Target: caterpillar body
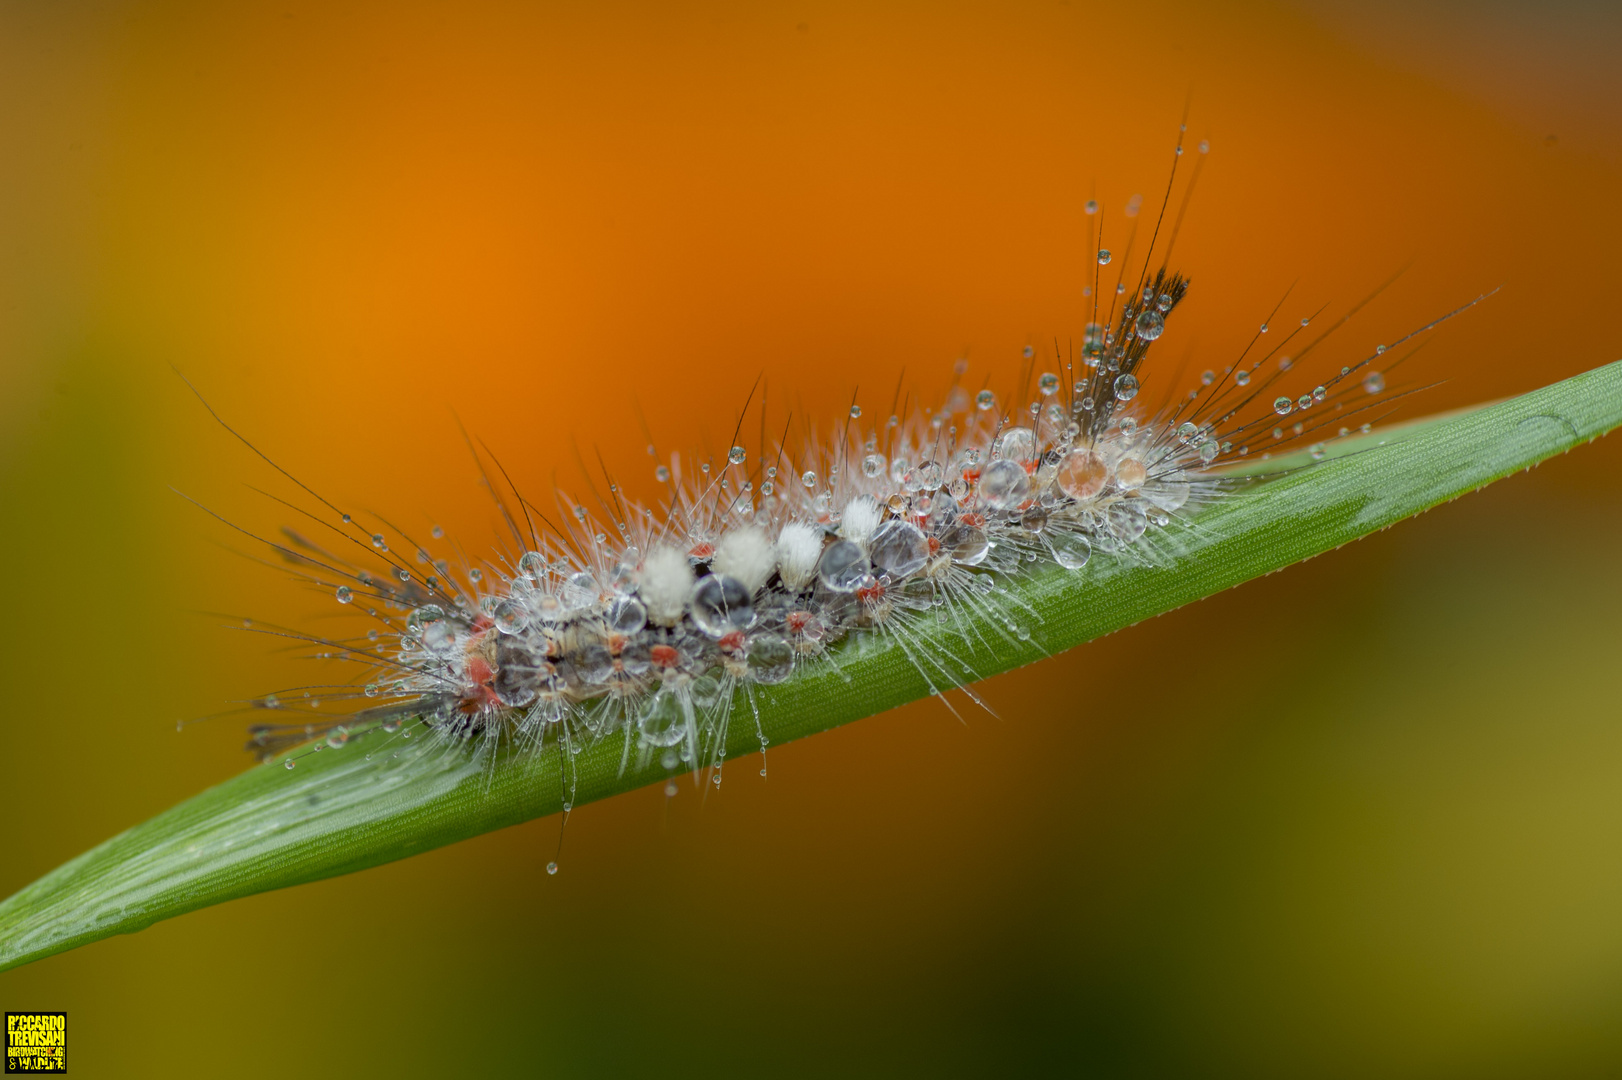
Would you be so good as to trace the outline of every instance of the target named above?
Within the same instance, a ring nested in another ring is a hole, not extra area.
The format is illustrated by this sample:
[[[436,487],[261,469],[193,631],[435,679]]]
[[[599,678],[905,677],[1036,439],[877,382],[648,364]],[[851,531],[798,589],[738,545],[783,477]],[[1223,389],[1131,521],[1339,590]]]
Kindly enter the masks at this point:
[[[361,670],[343,683],[264,696],[254,704],[294,715],[250,727],[249,750],[292,769],[299,756],[367,737],[424,734],[458,752],[566,750],[617,740],[622,768],[658,761],[671,776],[687,770],[721,783],[730,727],[746,709],[765,753],[761,688],[784,682],[807,665],[840,665],[846,638],[866,638],[902,652],[937,697],[958,689],[975,702],[973,667],[940,641],[1041,640],[1037,616],[1004,584],[1042,563],[1058,565],[1084,587],[1097,559],[1157,564],[1199,555],[1198,509],[1241,482],[1231,467],[1291,447],[1322,457],[1325,443],[1369,430],[1409,388],[1389,385],[1396,347],[1482,299],[1368,353],[1325,365],[1326,342],[1367,300],[1321,331],[1313,328],[1322,308],[1274,329],[1284,298],[1234,361],[1202,372],[1189,389],[1146,408],[1143,388],[1158,378],[1151,358],[1191,285],[1169,267],[1170,242],[1157,267],[1151,263],[1172,186],[1135,278],[1128,278],[1132,240],[1111,284],[1100,282],[1114,258],[1089,231],[1090,315],[1079,348],[1055,349],[1046,366],[1028,346],[1007,389],[971,388],[960,360],[939,402],[921,408],[899,389],[880,420],[854,402],[827,435],[793,446],[752,390],[725,453],[714,458],[671,455],[654,468],[659,497],[639,502],[606,472],[579,502],[559,494],[549,510],[524,497],[501,469],[480,468],[510,532],[511,547],[479,561],[441,551],[442,530],[422,543],[389,524],[365,525],[289,475],[321,508],[304,513],[322,532],[288,530],[272,545],[307,580],[371,621],[363,636],[325,638],[276,629]],[[322,697],[361,705],[343,716],[319,709]],[[927,619],[948,627],[925,646],[917,632]],[[759,439],[739,438],[754,414],[758,412]]]

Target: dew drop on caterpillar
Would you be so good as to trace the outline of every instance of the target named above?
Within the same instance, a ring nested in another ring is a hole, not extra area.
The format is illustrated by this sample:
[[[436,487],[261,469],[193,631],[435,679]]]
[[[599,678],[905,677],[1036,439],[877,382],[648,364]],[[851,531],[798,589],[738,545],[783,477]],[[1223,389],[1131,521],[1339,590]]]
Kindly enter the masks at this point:
[[[1349,304],[1299,300],[1292,285],[1225,356],[1163,360],[1194,285],[1174,269],[1175,245],[1209,145],[1199,142],[1188,178],[1180,178],[1181,144],[1152,219],[1136,196],[1123,207],[1127,234],[1117,241],[1097,200],[1088,201],[1081,340],[1027,347],[982,379],[960,360],[931,385],[899,383],[887,400],[855,394],[846,412],[819,425],[784,408],[757,377],[717,453],[659,455],[644,478],[583,470],[580,492],[536,496],[487,451],[468,443],[506,533],[491,553],[471,557],[436,528],[426,535],[328,501],[219,418],[220,423],[295,487],[279,504],[297,517],[275,537],[246,531],[355,622],[355,633],[315,634],[281,626],[252,626],[344,668],[332,681],[277,690],[256,700],[271,717],[249,728],[249,750],[290,770],[306,755],[366,746],[490,761],[499,753],[555,754],[566,814],[575,799],[574,759],[587,747],[614,747],[621,771],[657,767],[670,786],[681,773],[718,788],[741,730],[765,767],[773,686],[831,672],[873,649],[900,655],[949,710],[953,691],[983,709],[973,655],[982,648],[1043,646],[1042,616],[1010,586],[1036,573],[1064,572],[1075,588],[1108,588],[1110,566],[1160,566],[1201,556],[1200,510],[1237,488],[1323,459],[1373,433],[1420,384],[1405,366],[1424,334],[1485,298],[1361,349],[1343,331],[1391,281]]]

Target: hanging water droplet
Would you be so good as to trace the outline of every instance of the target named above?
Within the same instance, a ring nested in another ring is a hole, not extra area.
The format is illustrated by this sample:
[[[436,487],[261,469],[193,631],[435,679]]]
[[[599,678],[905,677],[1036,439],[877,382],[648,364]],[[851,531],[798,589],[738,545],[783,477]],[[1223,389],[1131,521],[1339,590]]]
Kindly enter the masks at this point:
[[[732,464],[742,464],[746,459],[746,452],[744,448],[740,446],[733,446],[728,453],[728,461]]]
[[[348,604],[352,602],[353,598],[351,587],[344,585],[336,587],[335,593],[335,597],[340,604]]]
[[[1121,401],[1128,401],[1135,397],[1139,389],[1138,381],[1132,374],[1122,374],[1116,378],[1113,385],[1115,397]]]
[[[989,411],[995,406],[996,402],[995,395],[989,390],[982,390],[977,393],[975,400],[976,407],[981,411]]]
[[[1112,256],[1110,251],[1106,249],[1099,249],[1097,256],[1099,265],[1107,265],[1111,260]]]
[[[1038,384],[1039,392],[1044,396],[1050,396],[1057,392],[1060,382],[1059,376],[1052,373],[1044,373],[1039,377]]]
[[[817,474],[811,470],[806,470],[801,477],[801,481],[804,486],[809,489],[815,487],[817,482]]]
[[[558,871],[558,863],[555,861],[548,861],[546,868],[547,875],[555,875]]]

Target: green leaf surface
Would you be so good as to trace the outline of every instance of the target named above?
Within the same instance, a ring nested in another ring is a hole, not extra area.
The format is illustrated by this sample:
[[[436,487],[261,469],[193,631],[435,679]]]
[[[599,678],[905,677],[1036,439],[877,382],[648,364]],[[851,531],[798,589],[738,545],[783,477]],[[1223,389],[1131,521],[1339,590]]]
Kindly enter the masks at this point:
[[[297,768],[257,767],[198,795],[74,859],[0,904],[0,970],[233,898],[360,870],[560,810],[564,791],[556,749],[483,761],[397,737],[387,743],[373,738],[301,759]],[[971,647],[952,626],[915,627],[912,647],[949,653],[973,667],[976,678],[1007,671],[1339,546],[1592,439],[1622,424],[1622,363],[1616,363],[1491,407],[1346,443],[1328,459],[1245,487],[1203,510],[1189,527],[1186,553],[1157,568],[1098,558],[1079,574],[1046,563],[1007,587],[1028,610],[1018,618],[1029,640],[985,624]],[[932,688],[901,651],[870,635],[841,647],[835,664],[812,665],[781,685],[758,689],[761,727],[775,746],[926,696]],[[581,804],[666,779],[658,764],[621,771],[621,740],[612,736],[576,756],[574,802]],[[754,716],[741,698],[733,708],[728,757],[757,749]]]

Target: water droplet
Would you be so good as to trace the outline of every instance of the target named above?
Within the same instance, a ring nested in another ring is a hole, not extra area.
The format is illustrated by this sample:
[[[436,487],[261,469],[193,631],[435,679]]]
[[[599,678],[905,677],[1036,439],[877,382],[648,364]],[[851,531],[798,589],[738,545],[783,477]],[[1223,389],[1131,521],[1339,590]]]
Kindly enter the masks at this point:
[[[1084,536],[1078,533],[1066,532],[1056,532],[1048,534],[1055,561],[1063,568],[1073,570],[1082,569],[1090,558],[1092,548],[1090,541]]]
[[[811,470],[806,470],[801,477],[801,481],[804,486],[809,489],[815,487],[817,482],[817,474]]]
[[[1297,401],[1297,405],[1300,409],[1304,410],[1310,407],[1313,403],[1313,398],[1311,394],[1302,394]]]
[[[1375,350],[1376,355],[1380,355],[1387,351],[1387,346],[1382,344],[1377,346]]]
[[[824,550],[817,568],[818,577],[825,588],[837,593],[850,593],[855,591],[870,574],[870,562],[857,543],[842,539],[830,545]]]
[[[374,547],[383,548],[385,544],[384,537],[380,534],[372,534],[371,541]]]
[[[1215,459],[1219,452],[1219,447],[1216,441],[1212,440],[1204,443],[1199,450],[1199,456],[1203,462],[1209,463]]]
[[[284,763],[284,767],[290,770],[295,768],[295,761],[291,758],[287,758]]]
[[[546,868],[547,875],[555,875],[558,871],[558,863],[555,861],[548,861]]]
[[[983,472],[978,484],[978,493],[982,506],[992,511],[1012,510],[1027,498],[1030,488],[1030,479],[1023,465],[1005,458],[999,458],[989,464]]]
[[[1084,206],[1084,212],[1089,215],[1096,214],[1099,208],[1098,202],[1094,199],[1089,199]]]
[[[728,453],[728,461],[732,464],[742,464],[746,459],[746,452],[744,448],[740,446],[733,446]]]
[[[1100,249],[1097,254],[1097,258],[1099,265],[1106,265],[1110,262],[1112,257],[1111,252],[1106,249]]]
[[[862,470],[865,477],[872,478],[877,478],[885,472],[886,460],[882,454],[868,454],[862,461]]]
[[[1060,490],[1072,499],[1085,500],[1095,497],[1104,489],[1109,477],[1108,467],[1103,458],[1093,450],[1083,448],[1070,451],[1061,461],[1055,472],[1055,481]]]
[[[896,579],[904,578],[921,569],[928,560],[929,552],[927,539],[920,528],[900,518],[891,518],[883,523],[874,534],[870,545],[871,559],[875,569]]]
[[[1309,449],[1311,457],[1315,460],[1323,460],[1326,456],[1326,449],[1323,443],[1315,443]]]
[[[510,599],[499,603],[491,617],[499,632],[509,635],[517,634],[527,626],[530,620],[529,612],[519,603]]]
[[[1035,434],[1030,427],[1019,426],[1009,428],[996,438],[993,448],[993,456],[1017,462],[1028,462],[1036,460],[1036,445]],[[970,448],[962,455],[965,463],[971,467],[978,464],[980,457],[978,449]]]
[[[1039,392],[1044,396],[1050,396],[1057,392],[1060,382],[1059,376],[1052,373],[1044,373],[1039,377],[1038,384]]]
[[[776,633],[760,632],[749,638],[747,649],[747,667],[749,678],[756,683],[771,685],[783,682],[792,672],[794,650],[786,639]]]
[[[1201,154],[1209,153],[1210,145],[1208,140],[1201,140],[1198,144],[1198,149]]]
[[[711,574],[701,579],[694,588],[690,604],[693,623],[706,635],[718,639],[736,631],[747,629],[754,622],[754,612],[750,591],[743,583],[727,575]]]
[[[859,418],[862,413],[860,406],[856,405],[851,405],[849,412],[850,418]]]
[[[660,747],[673,747],[686,737],[686,719],[681,701],[676,692],[667,686],[661,686],[646,702],[637,718],[637,727],[643,741],[648,745]]]
[[[1251,379],[1251,375],[1248,370],[1240,369],[1234,373],[1234,380],[1235,384],[1241,387],[1248,385]]]
[[[1027,532],[1036,533],[1041,533],[1046,527],[1049,515],[1046,509],[1039,505],[1035,505],[1025,511],[1020,520],[1021,527]]]
[[[943,549],[950,555],[954,562],[968,566],[974,566],[984,561],[990,550],[989,539],[983,530],[973,526],[960,524],[948,528],[939,538]]]
[[[932,460],[925,460],[907,473],[902,482],[903,489],[908,492],[929,491],[936,491],[943,485],[945,477],[944,469],[939,463]]]
[[[1121,401],[1128,401],[1137,395],[1139,387],[1138,380],[1130,374],[1122,374],[1115,379],[1114,386],[1115,397]]]
[[[338,586],[335,591],[336,600],[341,604],[348,604],[352,602],[353,598],[353,594],[350,586]]]
[[[341,520],[343,524],[348,524],[352,523],[352,519],[351,515],[347,513],[343,513],[341,516]]]
[[[1281,415],[1287,415],[1293,410],[1293,404],[1288,397],[1280,396],[1275,401],[1273,407],[1276,414]]]
[[[1159,338],[1164,330],[1164,319],[1158,310],[1145,310],[1137,318],[1134,323],[1135,330],[1140,338],[1145,341],[1153,341]]]
[[[995,406],[996,402],[995,395],[989,390],[982,390],[977,393],[975,400],[976,407],[981,411],[989,411]]]
[[[1362,382],[1363,389],[1370,394],[1377,394],[1383,391],[1385,387],[1385,381],[1383,373],[1375,371],[1365,376]]]

